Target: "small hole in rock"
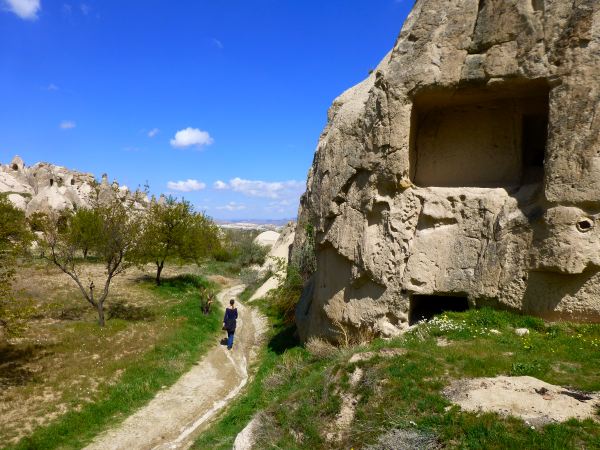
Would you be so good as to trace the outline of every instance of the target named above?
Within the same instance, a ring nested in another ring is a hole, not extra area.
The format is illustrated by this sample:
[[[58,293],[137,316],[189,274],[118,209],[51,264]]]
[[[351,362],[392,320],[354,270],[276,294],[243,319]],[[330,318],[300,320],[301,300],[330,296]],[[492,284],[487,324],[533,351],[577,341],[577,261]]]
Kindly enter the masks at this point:
[[[582,232],[586,232],[592,229],[594,225],[592,221],[589,219],[581,219],[577,224],[577,229]]]

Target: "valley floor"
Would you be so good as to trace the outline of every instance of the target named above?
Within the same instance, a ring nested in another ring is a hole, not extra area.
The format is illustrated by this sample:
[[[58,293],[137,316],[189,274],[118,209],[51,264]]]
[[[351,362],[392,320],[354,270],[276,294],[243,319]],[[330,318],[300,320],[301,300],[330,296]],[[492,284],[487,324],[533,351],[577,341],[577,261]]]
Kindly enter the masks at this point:
[[[85,303],[71,280],[55,268],[34,262],[29,266],[20,268],[15,286],[14,308],[27,308],[27,317],[18,336],[5,341],[0,348],[0,447],[28,449],[49,448],[82,448],[100,432],[120,422],[149,401],[159,392],[174,383],[196,363],[203,354],[218,342],[223,311],[220,305],[216,305],[207,317],[200,312],[199,287],[203,286],[218,290],[231,281],[224,277],[189,275],[199,271],[194,267],[180,267],[167,270],[161,287],[155,287],[150,271],[131,269],[123,276],[115,279],[107,305],[107,322],[103,329],[97,325],[95,311]],[[84,268],[92,274],[103,270],[100,264],[90,263]]]
[[[399,338],[352,344],[337,348],[316,339],[302,346],[296,339],[294,326],[286,323],[276,294],[248,305],[239,305],[241,318],[233,353],[219,343],[222,307],[233,295],[247,300],[259,282],[243,291],[214,264],[206,277],[183,275],[189,268],[179,268],[169,274],[159,289],[142,272],[133,272],[115,286],[113,316],[103,331],[93,322],[93,312],[81,307],[76,291],[53,270],[33,266],[20,274],[21,298],[34,297],[38,305],[26,330],[4,350],[0,375],[0,439],[11,449],[57,448],[122,449],[226,449],[237,448],[334,449],[363,448],[373,450],[413,448],[526,449],[600,449],[600,407],[596,393],[600,390],[600,325],[545,322],[535,318],[487,309],[444,314],[429,322],[420,324]],[[452,402],[469,390],[512,385],[527,391],[504,409],[469,411]],[[528,400],[542,414],[556,400],[586,414],[560,423],[560,407],[554,420],[525,419]],[[210,284],[224,288],[211,316],[199,313],[198,286]],[[253,424],[239,439],[235,439],[249,423]]]
[[[162,391],[147,405],[125,420],[120,426],[101,435],[90,445],[86,447],[87,450],[174,449],[189,447],[195,436],[204,429],[207,423],[238,394],[248,381],[248,365],[255,357],[265,325],[264,320],[258,312],[238,303],[237,305],[240,316],[233,349],[229,352],[224,345],[216,343],[211,350],[171,387]],[[222,291],[218,296],[219,302],[224,309],[245,287],[236,286]]]

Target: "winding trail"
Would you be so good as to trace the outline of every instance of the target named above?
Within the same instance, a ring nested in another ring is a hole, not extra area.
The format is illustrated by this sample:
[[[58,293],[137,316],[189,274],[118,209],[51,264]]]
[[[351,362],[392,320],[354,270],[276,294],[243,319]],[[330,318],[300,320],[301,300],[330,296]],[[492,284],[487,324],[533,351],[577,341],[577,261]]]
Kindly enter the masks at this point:
[[[185,449],[190,447],[195,437],[206,428],[212,418],[233,398],[241,391],[248,381],[248,365],[254,358],[259,348],[261,339],[266,327],[266,319],[255,310],[238,303],[239,317],[233,350],[229,351],[218,342],[194,367],[169,388],[158,393],[154,399],[115,428],[107,431],[98,436],[86,449],[91,450],[150,450]],[[219,303],[226,306],[231,298],[238,296],[245,287],[240,285],[222,291],[218,296]]]

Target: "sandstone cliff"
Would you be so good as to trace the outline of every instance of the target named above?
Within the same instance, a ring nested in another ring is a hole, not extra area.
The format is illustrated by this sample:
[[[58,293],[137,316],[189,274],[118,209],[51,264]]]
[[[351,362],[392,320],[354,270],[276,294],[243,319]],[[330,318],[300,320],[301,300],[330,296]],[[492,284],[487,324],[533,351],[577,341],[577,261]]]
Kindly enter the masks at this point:
[[[436,311],[488,305],[523,311],[552,319],[600,321],[600,110],[600,3],[595,0],[417,0],[393,48],[369,78],[334,100],[308,176],[307,190],[301,201],[295,248],[301,247],[307,222],[315,226],[318,268],[306,289],[296,312],[301,336],[319,335],[335,339],[341,326],[352,331],[367,329],[382,335],[394,335],[413,322]]]
[[[28,216],[37,212],[44,213],[89,206],[92,196],[98,194],[100,199],[117,194],[122,197],[128,197],[136,201],[136,207],[143,208],[149,203],[145,195],[139,192],[131,193],[127,187],[118,185],[115,181],[110,185],[105,174],[102,178],[102,182],[98,185],[93,175],[72,170],[59,166],[43,162],[27,167],[19,156],[15,156],[10,164],[4,165],[0,164],[0,193],[7,194],[9,200],[17,207],[25,211]]]

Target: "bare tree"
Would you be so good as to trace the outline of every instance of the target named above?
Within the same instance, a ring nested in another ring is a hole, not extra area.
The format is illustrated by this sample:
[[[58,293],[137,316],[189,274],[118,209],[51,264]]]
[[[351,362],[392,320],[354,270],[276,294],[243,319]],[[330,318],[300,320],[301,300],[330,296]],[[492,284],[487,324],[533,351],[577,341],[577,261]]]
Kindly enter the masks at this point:
[[[114,278],[122,273],[133,264],[130,256],[135,250],[137,237],[140,230],[140,214],[115,196],[111,200],[98,203],[91,208],[96,218],[94,231],[96,236],[92,243],[88,242],[82,243],[77,228],[72,225],[77,222],[78,214],[88,214],[89,212],[78,211],[73,214],[50,215],[44,228],[44,238],[40,243],[43,249],[43,257],[58,267],[74,281],[80,290],[85,300],[97,310],[99,326],[105,326],[104,304],[108,296],[111,283]],[[92,279],[88,283],[84,282],[83,261],[81,257],[86,250],[92,252],[105,266],[104,276],[98,291]]]

